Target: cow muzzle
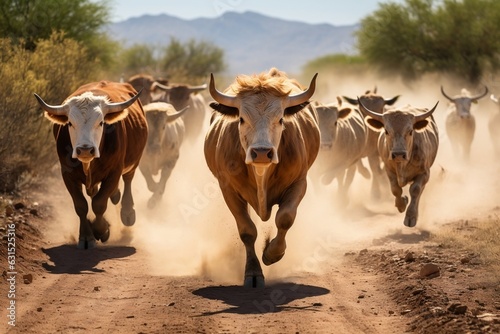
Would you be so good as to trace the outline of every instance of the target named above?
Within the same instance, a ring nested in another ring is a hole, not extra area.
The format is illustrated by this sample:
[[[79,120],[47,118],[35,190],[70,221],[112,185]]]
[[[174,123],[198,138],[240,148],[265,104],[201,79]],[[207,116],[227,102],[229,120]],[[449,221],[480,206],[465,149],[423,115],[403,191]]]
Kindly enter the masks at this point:
[[[392,151],[391,154],[391,160],[393,160],[396,162],[404,162],[408,161],[408,155],[407,151]]]
[[[276,150],[272,147],[267,147],[260,146],[256,147],[249,147],[247,151],[246,162],[248,164],[265,164],[278,163],[278,159],[277,157]]]
[[[77,158],[79,160],[83,162],[89,162],[95,158],[97,157],[95,147],[87,145],[83,145],[81,146],[77,146],[74,152],[73,158]]]

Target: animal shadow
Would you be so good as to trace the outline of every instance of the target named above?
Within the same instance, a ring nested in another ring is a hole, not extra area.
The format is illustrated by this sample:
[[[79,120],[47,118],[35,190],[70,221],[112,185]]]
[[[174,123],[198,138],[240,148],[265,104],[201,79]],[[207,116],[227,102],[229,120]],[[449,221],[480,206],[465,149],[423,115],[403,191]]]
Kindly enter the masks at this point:
[[[217,286],[201,288],[192,292],[193,294],[204,298],[221,301],[230,306],[219,311],[205,312],[199,316],[206,316],[223,313],[252,314],[280,312],[287,309],[308,309],[313,310],[313,304],[301,307],[293,306],[287,306],[287,304],[293,301],[309,297],[324,295],[330,292],[328,289],[309,285],[289,283],[277,283],[268,285],[264,288],[245,288],[241,286]]]
[[[42,265],[44,269],[54,274],[72,274],[93,273],[104,272],[104,270],[97,268],[98,264],[102,261],[110,259],[123,258],[133,255],[136,251],[135,247],[125,246],[103,246],[85,250],[76,248],[76,245],[66,244],[49,248],[43,248],[42,251],[49,256],[49,260],[54,264],[50,264],[45,262]]]
[[[404,233],[401,229],[390,234],[380,238],[372,240],[374,245],[383,245],[391,242],[395,242],[401,244],[417,244],[421,242],[424,242],[430,239],[431,235],[430,231],[421,230],[417,230],[413,232],[409,233]]]

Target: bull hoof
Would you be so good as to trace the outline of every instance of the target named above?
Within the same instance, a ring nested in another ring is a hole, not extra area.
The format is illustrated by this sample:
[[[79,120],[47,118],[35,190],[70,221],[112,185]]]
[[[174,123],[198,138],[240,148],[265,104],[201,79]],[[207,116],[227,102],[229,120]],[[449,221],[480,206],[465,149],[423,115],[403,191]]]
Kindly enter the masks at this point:
[[[96,240],[93,238],[80,238],[78,243],[77,245],[77,249],[92,249],[96,247]]]
[[[117,205],[119,203],[121,196],[121,194],[119,190],[117,190],[110,198],[112,203],[115,205]]]
[[[265,281],[263,276],[258,276],[252,275],[254,276],[246,276],[244,280],[244,285],[242,285],[246,288],[264,288],[265,286]]]
[[[156,205],[158,200],[157,199],[154,195],[148,200],[148,201],[147,205],[148,209],[154,209],[154,208]]]
[[[399,199],[400,200],[396,199],[396,207],[397,207],[399,212],[402,213],[405,211],[408,203],[408,198],[407,196],[403,196]]]
[[[124,226],[133,226],[135,223],[136,217],[135,210],[133,209],[127,213],[123,210],[122,209],[120,213],[121,217],[121,220]]]
[[[286,248],[286,244],[284,240],[282,244],[283,245],[279,246],[275,238],[265,247],[262,257],[262,260],[264,264],[268,266],[281,260],[285,253]]]
[[[404,224],[405,226],[410,227],[415,227],[417,222],[417,218],[415,217],[405,217]]]
[[[105,233],[101,235],[99,239],[100,239],[100,241],[104,243],[105,242],[109,239],[110,234],[110,230],[108,229]]]

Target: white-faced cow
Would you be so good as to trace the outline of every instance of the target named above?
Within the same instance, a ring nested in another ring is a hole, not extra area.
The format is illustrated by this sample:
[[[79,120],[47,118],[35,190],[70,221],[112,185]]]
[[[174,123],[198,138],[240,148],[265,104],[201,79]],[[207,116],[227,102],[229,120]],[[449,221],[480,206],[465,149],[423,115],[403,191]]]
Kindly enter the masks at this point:
[[[500,126],[500,103],[498,99],[493,95],[495,94],[491,94],[490,99],[498,105],[499,107],[491,117],[488,122],[488,127],[493,146],[495,150],[497,157],[500,153],[500,130],[499,132]]]
[[[441,87],[441,92],[450,102],[445,123],[446,132],[452,146],[452,148],[456,157],[461,157],[467,163],[470,159],[470,153],[471,147],[475,133],[475,118],[471,113],[471,103],[477,103],[479,99],[485,96],[488,92],[488,88],[486,86],[484,92],[478,95],[472,96],[468,90],[462,88],[461,95],[451,97],[446,94],[442,86]]]
[[[171,104],[160,102],[154,102],[144,106],[144,109],[148,125],[149,132],[148,139],[139,167],[147,183],[147,187],[153,194],[148,203],[148,208],[153,208],[163,195],[167,181],[170,176],[172,171],[175,166],[180,154],[180,149],[184,135],[184,123],[181,117],[187,108],[177,112]],[[158,174],[160,171],[160,178],[158,182],[154,180],[153,176]]]
[[[152,87],[153,90],[159,90],[164,92],[160,96],[154,99],[154,101],[165,102],[172,104],[176,110],[181,110],[189,106],[189,108],[184,115],[183,118],[185,126],[185,133],[186,139],[192,142],[198,138],[202,134],[204,121],[207,113],[206,110],[206,102],[202,95],[198,93],[208,88],[206,84],[198,86],[191,86],[184,84],[171,84],[167,86],[157,82]]]
[[[437,126],[432,115],[436,108],[438,103],[430,110],[416,108],[409,106],[387,110],[382,114],[369,110],[360,100],[360,107],[367,116],[366,123],[374,129],[381,131],[378,142],[378,150],[385,165],[385,169],[390,183],[392,193],[395,197],[395,205],[401,214],[406,210],[404,226],[413,227],[417,224],[419,202],[424,189],[430,177],[430,169],[436,157],[439,143]],[[411,199],[409,206],[407,196],[402,196],[403,188],[411,182],[409,192]]]
[[[119,179],[123,177],[124,185],[121,212],[121,219],[124,225],[129,226],[133,225],[136,219],[131,188],[131,183],[145,146],[148,132],[146,119],[140,102],[136,101],[139,95],[130,84],[102,81],[82,86],[69,96],[62,105],[55,106],[46,104],[39,96],[35,95],[47,118],[54,123],[53,130],[64,183],[72,198],[76,212],[80,220],[78,248],[91,248],[95,246],[96,240],[107,241],[110,233],[109,224],[103,216],[107,208],[108,198],[116,205],[120,200]],[[87,201],[82,191],[82,184],[91,198],[95,220],[91,223],[87,217],[88,207]]]
[[[361,160],[365,152],[367,137],[367,128],[361,115],[357,110],[349,107],[341,108],[342,101],[339,97],[337,104],[332,103],[324,105],[320,104],[314,105],[318,115],[321,139],[320,151],[313,167],[314,173],[319,176],[323,184],[328,184],[337,178],[339,199],[343,205],[347,204],[348,198],[348,190],[354,178],[357,168],[364,177],[370,177],[369,171],[362,165]]]
[[[377,146],[379,133],[368,127],[367,132],[367,143],[364,155],[367,158],[372,175],[372,181],[371,194],[372,198],[377,199],[381,197],[381,184],[385,184],[385,178],[381,164],[381,159],[378,152]],[[369,90],[359,97],[364,106],[377,113],[383,113],[387,106],[392,106],[397,100],[401,96],[397,95],[391,98],[385,98],[377,93],[377,87],[372,91]],[[353,105],[359,105],[358,100],[343,95],[344,100]],[[363,119],[366,115],[362,114]],[[360,110],[362,112],[361,107]]]
[[[234,83],[222,93],[216,89],[213,74],[211,77],[209,91],[216,102],[209,105],[217,111],[211,118],[211,124],[205,139],[204,153],[208,167],[218,180],[225,202],[235,219],[240,237],[246,249],[246,261],[244,285],[249,287],[264,286],[264,279],[260,263],[256,255],[254,246],[257,236],[257,229],[248,212],[249,204],[264,222],[270,218],[273,205],[279,206],[275,219],[278,234],[265,247],[262,257],[263,264],[269,265],[278,261],[284,256],[286,247],[285,235],[294,222],[298,206],[306,192],[307,174],[317,155],[320,143],[320,135],[315,112],[308,107],[309,101],[315,90],[315,75],[308,89],[304,91],[296,81],[288,78],[285,73],[273,68],[269,72],[251,76],[239,75]]]

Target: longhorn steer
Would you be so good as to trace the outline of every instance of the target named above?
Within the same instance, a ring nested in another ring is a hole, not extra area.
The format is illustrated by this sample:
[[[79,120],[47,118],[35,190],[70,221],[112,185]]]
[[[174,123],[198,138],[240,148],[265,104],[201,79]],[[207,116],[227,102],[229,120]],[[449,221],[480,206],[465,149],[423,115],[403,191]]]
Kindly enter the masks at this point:
[[[390,183],[392,193],[395,197],[395,205],[401,213],[406,210],[404,225],[412,228],[416,225],[418,217],[418,207],[421,195],[430,176],[430,169],[436,157],[439,143],[438,136],[438,129],[432,115],[438,103],[430,110],[416,108],[409,106],[402,108],[389,109],[382,114],[370,110],[359,101],[360,106],[364,113],[369,116],[366,120],[367,124],[376,130],[381,131],[378,142],[378,151],[385,165],[385,169]],[[408,200],[407,196],[402,196],[403,188],[410,182],[410,192],[411,201],[407,209]]]
[[[447,135],[449,139],[456,157],[461,156],[464,161],[469,161],[471,147],[475,133],[475,118],[470,111],[472,103],[477,103],[479,99],[485,96],[488,92],[488,89],[485,85],[485,92],[475,96],[471,96],[469,91],[465,89],[462,89],[461,94],[453,97],[446,94],[442,86],[441,87],[441,92],[450,102],[448,109],[448,113],[446,117],[445,126]]]
[[[225,202],[235,219],[240,237],[246,249],[246,260],[244,286],[264,286],[264,278],[259,260],[256,255],[254,246],[257,236],[257,230],[248,212],[249,204],[264,222],[270,218],[273,205],[279,206],[275,219],[278,234],[265,247],[262,257],[263,264],[269,265],[278,261],[284,256],[286,247],[285,235],[294,222],[298,206],[306,192],[306,181],[307,173],[318,153],[320,142],[320,135],[315,111],[307,105],[315,90],[316,74],[308,89],[303,92],[297,82],[288,78],[286,74],[273,68],[269,72],[251,76],[241,75],[222,93],[216,89],[213,74],[211,77],[209,91],[216,102],[209,105],[217,111],[211,118],[211,124],[205,140],[204,152],[208,167],[218,180]]]
[[[139,95],[130,84],[102,81],[82,86],[67,98],[62,105],[52,106],[45,103],[39,96],[35,95],[47,118],[54,123],[53,130],[60,162],[62,175],[66,187],[72,198],[76,212],[80,219],[80,226],[78,248],[91,248],[95,246],[96,240],[107,241],[110,233],[109,224],[103,216],[107,208],[108,198],[116,205],[120,200],[119,179],[123,177],[124,185],[121,213],[121,219],[124,225],[129,226],[133,225],[136,219],[131,189],[131,183],[140,160],[147,138],[147,124],[141,104],[137,100]],[[87,193],[92,199],[92,209],[96,217],[91,224],[87,217],[88,209],[87,201],[82,191],[83,184]]]
[[[349,107],[341,108],[342,99],[338,98],[338,104],[319,104],[315,106],[318,116],[321,138],[321,149],[313,167],[314,171],[320,178],[323,184],[327,184],[331,183],[333,179],[337,179],[339,197],[342,204],[346,204],[348,200],[348,191],[358,167],[360,168],[360,172],[364,177],[369,177],[369,171],[362,165],[361,160],[365,151],[367,140],[367,128],[361,115],[357,110]]]
[[[202,95],[198,93],[208,88],[206,84],[198,86],[191,86],[184,84],[173,84],[167,86],[157,82],[153,85],[152,90],[158,90],[163,91],[163,94],[153,100],[172,104],[176,110],[181,110],[187,107],[189,107],[183,117],[185,128],[186,139],[193,141],[197,139],[201,135],[206,114],[206,102]]]
[[[172,171],[176,164],[180,154],[180,147],[182,143],[184,135],[184,123],[181,117],[187,108],[177,112],[174,107],[170,104],[162,102],[154,102],[144,106],[144,109],[148,125],[149,131],[148,141],[139,165],[139,168],[147,183],[148,188],[153,194],[148,203],[148,208],[153,208],[163,195],[167,181],[170,176]],[[161,175],[158,183],[153,179],[153,175],[157,175],[159,171]]]
[[[367,143],[363,156],[367,158],[372,175],[372,179],[371,194],[372,198],[377,199],[381,197],[381,189],[380,191],[381,184],[385,183],[385,178],[383,174],[383,170],[381,164],[381,159],[378,152],[377,146],[379,134],[378,132],[369,127],[367,128]],[[392,106],[397,100],[401,96],[397,95],[391,98],[387,99],[377,93],[377,87],[375,87],[373,91],[368,90],[358,98],[363,104],[363,105],[371,110],[381,114],[383,113],[387,106]],[[358,105],[358,99],[354,99],[343,95],[343,99],[353,105]],[[366,115],[362,113],[362,108],[360,108],[363,119]]]

